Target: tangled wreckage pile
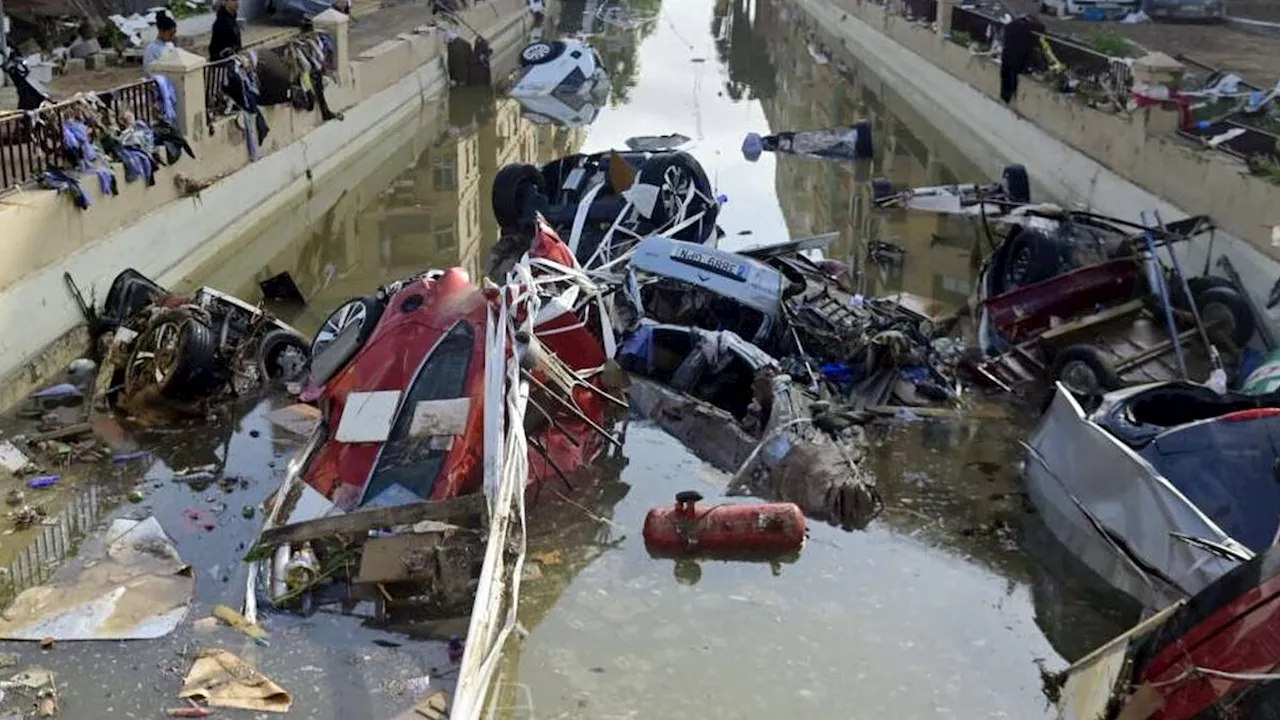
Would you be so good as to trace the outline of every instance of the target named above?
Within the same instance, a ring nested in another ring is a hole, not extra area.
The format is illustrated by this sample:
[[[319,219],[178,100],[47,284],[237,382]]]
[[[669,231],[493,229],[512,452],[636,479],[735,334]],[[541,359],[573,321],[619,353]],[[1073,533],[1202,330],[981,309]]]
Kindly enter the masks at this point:
[[[271,386],[297,398],[270,419],[305,439],[273,494],[244,515],[264,522],[244,558],[251,566],[241,611],[220,607],[215,616],[257,640],[265,639],[265,608],[307,615],[326,605],[381,623],[469,617],[467,630],[447,643],[459,673],[431,679],[422,716],[476,718],[484,711],[498,656],[513,629],[525,559],[525,521],[543,495],[572,490],[578,474],[620,449],[627,415],[647,418],[733,477],[728,492],[767,500],[699,508],[696,491],[648,514],[643,537],[653,557],[784,557],[802,550],[807,517],[851,529],[864,528],[885,506],[867,467],[868,424],[979,412],[984,391],[1049,402],[1027,445],[1027,493],[1064,544],[1112,583],[1160,615],[1063,674],[1059,688],[1065,718],[1115,717],[1121,701],[1181,703],[1187,719],[1203,708],[1177,676],[1188,669],[1165,656],[1181,632],[1224,633],[1214,622],[1259,611],[1241,598],[1271,592],[1280,502],[1273,475],[1280,459],[1267,437],[1280,416],[1275,394],[1280,355],[1251,352],[1251,342],[1272,343],[1230,267],[1188,278],[1174,251],[1212,232],[1207,218],[1147,226],[1032,202],[1025,169],[1008,167],[999,182],[901,190],[872,180],[874,199],[883,212],[939,212],[968,218],[992,247],[970,308],[944,314],[929,301],[906,293],[868,298],[860,261],[827,258],[835,233],[730,252],[716,221],[724,207],[697,160],[650,137],[623,150],[565,156],[542,166],[507,165],[495,177],[491,207],[502,232],[482,279],[441,267],[386,284],[333,310],[310,341],[266,310],[210,288],[176,294],[129,270],[116,279],[101,310],[84,307],[101,359],[90,407],[136,418],[158,409],[200,418],[225,399]],[[88,631],[52,633],[86,610],[23,592],[0,633],[15,638],[155,637],[172,631],[192,603],[194,581],[156,520],[113,528],[100,546],[123,565],[146,543],[165,552],[121,571],[165,606],[128,629],[98,610]],[[839,163],[871,156],[870,127],[860,122],[847,128],[750,138],[743,151],[791,152]],[[552,81],[598,59],[587,45],[539,43],[524,56],[527,95],[590,94]],[[207,656],[185,696],[212,705],[284,712],[290,696],[263,677],[269,697],[230,699],[202,689],[209,673],[246,665],[240,658]],[[1221,639],[1195,659],[1197,671],[1228,672],[1232,693],[1254,681],[1243,675],[1258,652]],[[96,597],[88,574],[57,581],[82,589],[63,596]],[[885,242],[867,253],[893,254]]]

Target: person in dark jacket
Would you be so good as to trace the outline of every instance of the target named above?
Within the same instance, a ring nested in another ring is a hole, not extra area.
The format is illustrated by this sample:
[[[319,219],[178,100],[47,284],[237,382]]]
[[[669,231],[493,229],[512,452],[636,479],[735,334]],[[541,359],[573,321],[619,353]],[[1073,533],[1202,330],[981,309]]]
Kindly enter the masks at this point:
[[[241,30],[237,20],[238,4],[240,0],[223,0],[217,10],[216,18],[212,28],[211,38],[209,48],[209,57],[211,61],[216,61],[237,53],[242,49]]]
[[[1039,35],[1045,33],[1045,26],[1038,19],[1024,14],[1007,24],[1004,31],[1000,71],[1000,92],[1002,100],[1006,103],[1010,103],[1016,94],[1019,76],[1032,68],[1039,45]]]

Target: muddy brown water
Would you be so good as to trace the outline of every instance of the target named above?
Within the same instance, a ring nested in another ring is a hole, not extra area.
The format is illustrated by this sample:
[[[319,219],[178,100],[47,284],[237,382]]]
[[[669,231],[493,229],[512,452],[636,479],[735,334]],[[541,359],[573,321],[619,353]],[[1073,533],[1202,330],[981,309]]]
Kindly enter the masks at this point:
[[[521,635],[510,642],[500,672],[499,716],[510,718],[737,718],[785,715],[807,718],[1049,718],[1038,667],[1059,668],[1131,622],[1134,610],[1097,585],[1046,535],[1020,494],[1018,444],[1035,417],[1014,407],[1009,421],[897,421],[873,428],[873,465],[888,507],[864,532],[812,525],[808,544],[796,562],[680,565],[647,557],[640,533],[645,511],[690,488],[713,498],[728,480],[651,425],[636,421],[627,428],[625,450],[567,488],[552,484],[532,510],[531,571],[522,588]],[[308,332],[342,300],[426,267],[460,265],[477,275],[497,231],[487,203],[492,176],[505,162],[545,162],[564,153],[618,147],[631,135],[682,132],[727,203],[722,219],[728,245],[742,247],[810,233],[841,232],[831,254],[864,270],[868,293],[912,292],[952,306],[964,303],[982,252],[970,232],[936,217],[869,213],[867,179],[882,174],[908,186],[974,179],[974,170],[942,133],[911,113],[894,91],[827,46],[783,0],[632,0],[632,14],[650,18],[632,31],[612,29],[596,38],[607,63],[618,70],[614,103],[588,128],[568,129],[525,123],[515,102],[461,90],[388,135],[338,180],[313,190],[308,201],[242,240],[190,280],[256,299],[258,281],[289,270],[310,302],[301,310],[280,310]],[[261,521],[240,516],[274,489],[301,440],[271,426],[264,415],[287,398],[245,400],[192,427],[132,428],[133,438],[154,455],[128,466],[92,465],[54,491],[70,498],[92,482],[96,522],[113,514],[156,514],[198,576],[196,606],[177,632],[159,641],[0,645],[19,656],[15,670],[36,664],[56,671],[63,718],[156,717],[172,706],[195,649],[223,646],[254,663],[296,697],[291,716],[322,719],[387,718],[411,704],[405,681],[451,670],[441,645],[363,626],[361,619],[324,611],[310,618],[269,614],[270,646],[257,646],[226,627],[204,634],[191,626],[216,603],[240,606],[247,569],[238,561]],[[873,121],[878,152],[869,165],[766,156],[751,164],[739,152],[745,132],[822,127],[862,118]],[[174,470],[210,463],[241,481],[229,490],[173,483]],[[904,250],[901,263],[867,262],[866,241],[892,242]],[[580,28],[584,4],[562,3],[553,15],[562,30]],[[26,547],[26,536],[0,536],[5,555]],[[146,497],[137,506],[118,499],[136,486]],[[0,709],[25,709],[23,697],[11,692]]]

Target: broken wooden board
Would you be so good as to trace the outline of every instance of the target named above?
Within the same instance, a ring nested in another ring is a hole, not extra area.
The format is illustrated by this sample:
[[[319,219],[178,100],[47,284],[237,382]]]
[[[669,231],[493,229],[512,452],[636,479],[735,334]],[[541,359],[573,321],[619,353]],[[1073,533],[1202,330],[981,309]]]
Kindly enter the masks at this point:
[[[422,533],[404,533],[396,535],[372,538],[364,544],[360,566],[355,581],[359,583],[385,583],[407,581],[448,581],[447,575],[456,574],[464,585],[470,578],[469,566],[473,557],[478,558],[483,541],[476,533],[458,528],[453,530]]]
[[[321,414],[318,408],[304,403],[298,403],[284,407],[279,408],[267,414],[266,419],[274,425],[297,435],[306,437],[312,434],[321,421]]]
[[[468,529],[478,529],[484,525],[487,512],[487,503],[483,494],[477,493],[457,498],[432,502],[423,502],[383,508],[364,510],[277,527],[264,530],[255,550],[287,543],[298,544],[302,542],[337,535],[358,535],[373,529],[415,524],[424,520],[444,521]]]

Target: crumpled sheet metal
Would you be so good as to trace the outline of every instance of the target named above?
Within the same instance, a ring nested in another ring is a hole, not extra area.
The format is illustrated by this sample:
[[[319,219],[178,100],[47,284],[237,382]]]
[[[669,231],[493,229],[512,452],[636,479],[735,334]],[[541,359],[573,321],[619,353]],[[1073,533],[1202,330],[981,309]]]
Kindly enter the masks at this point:
[[[169,635],[184,618],[194,597],[195,578],[154,516],[141,521],[118,518],[104,536],[89,541],[80,557],[46,584],[24,590],[0,618],[0,638],[11,640],[39,640],[50,637],[57,641],[153,639]]]
[[[205,702],[211,706],[240,709],[259,712],[287,713],[291,706],[292,698],[289,693],[239,657],[225,650],[214,650],[202,651],[197,657],[186,677],[179,698]]]

